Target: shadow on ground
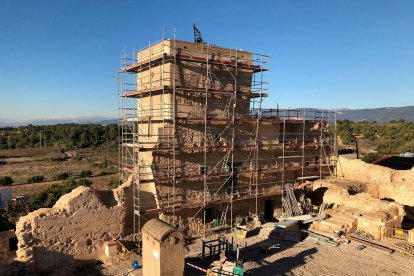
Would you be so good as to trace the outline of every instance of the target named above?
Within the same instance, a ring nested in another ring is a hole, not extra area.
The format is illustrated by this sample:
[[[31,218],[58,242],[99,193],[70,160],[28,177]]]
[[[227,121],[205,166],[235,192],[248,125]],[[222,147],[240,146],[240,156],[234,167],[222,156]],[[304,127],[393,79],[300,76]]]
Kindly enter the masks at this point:
[[[243,248],[240,253],[240,258],[244,263],[245,275],[291,275],[291,271],[296,268],[306,264],[308,258],[317,252],[317,248],[310,248],[306,245],[303,245],[292,242],[275,240],[273,239],[266,239]],[[303,247],[304,250],[293,256],[283,257],[273,262],[266,261],[267,258],[271,256],[282,252],[294,246],[299,249]],[[185,261],[201,267],[207,269],[211,262],[209,258],[203,260],[199,258],[187,258]],[[187,265],[185,266],[185,275],[205,275],[205,272],[200,271]],[[261,249],[260,244],[263,243],[276,245],[280,248],[275,249],[271,249],[267,252]],[[253,262],[257,267],[251,269],[247,269],[247,266],[251,266]],[[235,259],[234,253],[233,256],[228,256],[228,260]]]

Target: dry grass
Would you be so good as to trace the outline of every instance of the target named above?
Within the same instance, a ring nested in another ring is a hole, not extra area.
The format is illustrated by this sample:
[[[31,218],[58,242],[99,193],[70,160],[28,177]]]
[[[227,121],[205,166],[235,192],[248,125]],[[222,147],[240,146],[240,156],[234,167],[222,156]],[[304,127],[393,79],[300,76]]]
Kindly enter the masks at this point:
[[[81,149],[62,154],[58,148],[36,148],[8,150],[0,150],[0,161],[5,164],[0,165],[0,176],[11,176],[14,181],[14,189],[13,196],[31,195],[53,184],[58,184],[62,181],[54,181],[53,176],[58,173],[66,172],[70,173],[72,177],[77,178],[82,170],[88,170],[92,171],[92,177],[88,178],[93,181],[93,187],[100,188],[106,188],[108,184],[111,180],[117,180],[117,173],[118,156],[116,148],[111,148],[102,147],[98,148]],[[41,174],[45,178],[44,182],[39,183],[27,184],[27,178]],[[110,165],[106,166],[105,161],[107,157]]]

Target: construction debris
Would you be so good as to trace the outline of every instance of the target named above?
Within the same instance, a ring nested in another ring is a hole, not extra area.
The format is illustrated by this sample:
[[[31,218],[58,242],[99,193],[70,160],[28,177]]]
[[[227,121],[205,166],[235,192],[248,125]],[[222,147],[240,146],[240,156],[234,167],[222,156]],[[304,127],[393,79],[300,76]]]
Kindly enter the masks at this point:
[[[280,248],[279,244],[272,244],[264,242],[262,243],[260,243],[259,246],[262,251],[267,252],[271,251],[273,249],[278,249]]]
[[[308,236],[305,240],[306,241],[313,243],[322,245],[335,247],[339,246],[339,243],[334,240],[333,238],[319,233],[308,231],[307,230]]]
[[[414,256],[414,245],[406,242],[400,242],[402,243],[397,243],[393,245],[393,249],[394,248],[398,251],[404,254],[411,255],[409,256]]]
[[[360,251],[361,250],[365,249],[367,247],[364,245],[357,245],[355,248],[355,249]]]
[[[348,236],[348,240],[349,239],[352,241],[354,241],[362,244],[368,246],[372,247],[373,249],[388,253],[390,253],[390,254],[394,252],[394,250],[386,246],[381,245],[373,242],[367,241],[350,236]]]
[[[321,215],[317,217],[312,218],[304,220],[303,221],[302,223],[305,224],[307,224],[315,222],[324,220],[330,217],[328,214],[324,214],[322,215]]]
[[[285,220],[274,224],[274,227],[277,228],[284,229],[286,230],[295,232],[299,231],[298,221],[296,220]]]
[[[352,237],[367,241],[373,241],[374,239],[374,237],[372,235],[361,230],[356,230],[355,232],[350,235]]]
[[[314,217],[311,215],[302,215],[298,216],[290,217],[283,218],[282,216],[281,220],[292,220],[303,221],[301,222],[312,219]]]
[[[276,228],[270,232],[268,238],[270,239],[285,240],[283,241],[299,242],[301,239],[301,234],[298,232],[291,232],[291,231],[279,228]]]

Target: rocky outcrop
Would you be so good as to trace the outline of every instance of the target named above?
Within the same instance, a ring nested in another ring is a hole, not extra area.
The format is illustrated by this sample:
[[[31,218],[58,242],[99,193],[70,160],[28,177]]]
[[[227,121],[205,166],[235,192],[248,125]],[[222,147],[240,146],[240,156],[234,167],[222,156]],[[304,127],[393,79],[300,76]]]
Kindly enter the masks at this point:
[[[61,256],[70,256],[74,257],[85,256],[94,256],[103,241],[129,234],[132,217],[132,211],[124,206],[132,206],[132,190],[131,179],[119,187],[113,190],[96,190],[82,186],[61,197],[52,208],[43,208],[30,213],[19,220],[16,227],[16,234],[18,242],[17,260],[41,262],[53,263],[51,256],[56,256],[56,260]]]

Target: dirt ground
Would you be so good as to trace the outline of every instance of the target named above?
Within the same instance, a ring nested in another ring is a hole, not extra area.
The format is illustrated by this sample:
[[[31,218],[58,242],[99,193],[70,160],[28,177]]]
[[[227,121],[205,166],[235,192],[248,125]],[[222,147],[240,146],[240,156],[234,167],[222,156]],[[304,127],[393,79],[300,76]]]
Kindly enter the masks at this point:
[[[317,245],[304,241],[297,243],[275,240],[264,240],[258,236],[254,236],[243,240],[238,239],[234,237],[234,242],[244,246],[247,242],[247,247],[241,250],[240,257],[244,263],[244,268],[247,275],[412,275],[412,268],[414,265],[414,257],[395,252],[392,254],[385,253],[368,247],[360,251],[355,248],[359,243],[353,242],[335,247]],[[263,252],[258,245],[263,242],[278,245],[279,249],[273,249],[269,252]],[[187,266],[187,275],[203,275],[192,269]],[[198,241],[199,245],[192,245],[194,251],[201,250],[201,241]],[[230,234],[226,236],[230,239],[234,235]]]
[[[254,250],[245,254],[245,268],[249,275],[412,275],[412,268],[414,264],[414,258],[397,253],[390,254],[377,251],[368,247],[360,251],[354,249],[359,243],[353,242],[347,244],[343,244],[338,247],[330,247],[304,242],[294,244],[287,242],[276,242],[280,245],[280,249],[275,249],[275,253],[261,253],[260,250]]]
[[[107,147],[81,149],[62,153],[59,148],[48,147],[50,148],[36,148],[5,150],[0,150],[0,160],[2,164],[0,167],[0,176],[9,176],[13,178],[13,197],[31,195],[44,189],[53,184],[59,184],[63,181],[54,181],[53,176],[58,173],[68,172],[73,178],[77,178],[82,170],[88,170],[92,171],[92,177],[88,178],[93,182],[92,186],[95,188],[106,188],[111,180],[117,181],[118,177],[117,172],[118,157],[117,148]],[[36,175],[44,176],[44,182],[27,184],[28,178]],[[105,160],[109,160],[108,165],[104,164]]]
[[[370,247],[358,251],[356,247],[360,243],[352,242],[335,247],[317,245],[304,241],[297,243],[275,240],[264,240],[257,236],[252,237],[241,240],[236,238],[233,234],[227,234],[226,236],[230,241],[232,236],[235,243],[243,246],[247,245],[240,253],[240,257],[244,263],[245,275],[258,275],[262,276],[267,275],[413,275],[412,270],[414,266],[414,257],[395,252],[391,254],[376,250]],[[102,275],[126,275],[130,269],[132,258],[126,258],[122,261],[119,259],[111,264],[101,268],[99,272]],[[201,238],[186,248],[186,262],[192,263],[201,267],[208,267],[208,262],[201,261]],[[265,252],[260,249],[259,244],[264,242],[278,245],[279,249],[273,249],[269,252]],[[205,275],[205,273],[197,270],[186,265],[185,275]],[[128,275],[141,275],[141,269]]]

